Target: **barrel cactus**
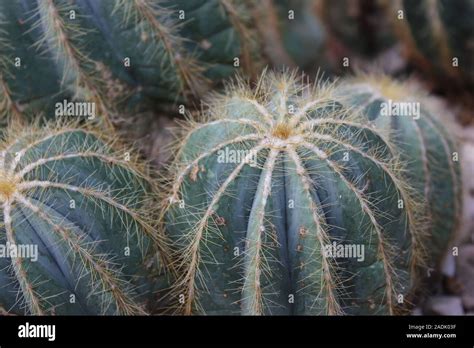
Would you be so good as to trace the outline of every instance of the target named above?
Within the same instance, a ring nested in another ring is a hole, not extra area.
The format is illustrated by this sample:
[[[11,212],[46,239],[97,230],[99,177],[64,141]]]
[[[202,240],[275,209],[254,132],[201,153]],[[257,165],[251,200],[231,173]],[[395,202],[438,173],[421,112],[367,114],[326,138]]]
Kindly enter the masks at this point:
[[[0,226],[1,254],[0,263],[0,306],[3,312],[40,315],[63,314],[108,314],[146,314],[145,304],[149,299],[148,294],[152,286],[147,276],[150,259],[158,239],[149,207],[153,205],[154,190],[143,166],[129,156],[126,148],[121,148],[90,129],[80,128],[73,124],[60,125],[54,124],[43,127],[31,126],[20,128],[12,127],[4,132],[0,145]]]
[[[379,116],[384,91],[395,91],[387,97],[405,101],[405,87],[389,83],[382,77],[354,79],[337,85],[321,82],[313,86],[298,80],[294,74],[265,74],[252,90],[243,81],[232,85],[224,96],[215,98],[201,122],[190,122],[181,144],[173,167],[175,171],[163,209],[165,229],[176,253],[179,276],[175,292],[177,302],[185,314],[304,315],[373,314],[401,314],[406,312],[429,266],[434,266],[445,248],[458,213],[459,182],[456,163],[451,160],[455,145],[422,101],[422,115],[419,120]]]
[[[347,105],[358,106],[367,118],[376,128],[388,131],[394,127],[397,133],[392,136],[402,160],[405,164],[405,176],[425,203],[424,223],[431,236],[423,242],[424,248],[428,251],[429,265],[436,265],[457,230],[457,225],[461,218],[461,181],[459,147],[455,130],[445,124],[450,121],[449,111],[442,102],[423,93],[423,89],[414,81],[403,83],[382,75],[367,75],[347,80],[339,92],[347,97]],[[387,111],[391,107],[391,111],[387,117]]]
[[[440,0],[426,0],[420,1],[399,0],[395,1],[387,1],[388,12],[397,32],[405,45],[407,54],[415,64],[423,69],[427,76],[451,81],[451,86],[454,81],[461,86],[467,84],[474,85],[474,71],[472,57],[474,57],[474,35],[472,27],[472,19],[474,15],[474,2],[469,0],[448,1]]]
[[[186,100],[207,90],[211,85],[237,71],[251,72],[255,64],[259,63],[257,44],[246,18],[246,6],[231,0],[158,1],[142,0],[123,1],[59,0],[39,1],[35,0],[15,1],[1,0],[0,12],[5,16],[0,24],[1,49],[0,60],[9,62],[8,73],[2,72],[2,79],[8,88],[12,100],[21,109],[39,110],[50,116],[56,102],[70,99],[96,102],[101,114],[114,115],[125,107],[136,107],[138,102],[149,100],[160,101],[161,105]],[[9,50],[3,50],[5,40],[9,41]]]

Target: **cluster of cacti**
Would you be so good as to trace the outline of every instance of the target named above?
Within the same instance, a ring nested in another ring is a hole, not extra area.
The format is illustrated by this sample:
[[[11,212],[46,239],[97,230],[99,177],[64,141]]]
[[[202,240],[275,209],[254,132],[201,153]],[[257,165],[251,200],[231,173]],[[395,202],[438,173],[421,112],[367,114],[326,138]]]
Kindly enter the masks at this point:
[[[459,210],[459,181],[457,163],[451,159],[456,148],[429,108],[429,102],[417,96],[406,93],[406,87],[381,76],[351,80],[335,86],[322,83],[314,87],[302,83],[293,75],[284,74],[275,76],[271,74],[261,79],[253,90],[242,84],[235,85],[226,95],[214,101],[202,123],[191,123],[176,158],[175,175],[167,200],[165,222],[167,233],[180,261],[180,276],[174,295],[180,295],[185,313],[230,314],[399,314],[409,307],[410,297],[422,278],[423,268],[439,259],[446,246]],[[409,115],[382,115],[381,105],[389,100],[422,103],[419,119]],[[366,258],[362,260],[329,258],[326,251],[335,243],[341,246],[361,246]]]
[[[208,90],[210,81],[218,81],[238,70],[250,71],[258,62],[257,40],[253,38],[243,6],[230,0],[190,1],[114,1],[110,0],[98,1],[79,0],[75,1],[53,0],[42,1],[30,0],[21,2],[1,0],[0,11],[4,16],[1,25],[2,48],[0,58],[9,65],[2,65],[1,82],[8,90],[1,91],[15,103],[24,108],[34,105],[33,111],[42,110],[49,116],[56,101],[62,101],[65,97],[96,102],[103,113],[112,113],[127,98],[131,104],[144,96],[162,102],[172,102],[180,100],[191,94],[197,96]],[[8,50],[3,49],[9,41]],[[46,89],[43,82],[47,80]]]
[[[460,86],[473,84],[474,78],[473,60],[474,54],[472,17],[474,13],[474,3],[469,0],[444,1],[440,0],[424,0],[420,1],[408,0],[368,0],[344,1],[322,1],[317,8],[317,13],[329,31],[328,50],[338,58],[342,56],[352,57],[377,55],[396,44],[398,38],[409,60],[422,70],[426,76],[440,80],[455,82]]]
[[[466,62],[473,56],[468,18],[456,14],[473,12],[472,1],[401,1],[263,0],[258,2],[229,0],[0,0],[0,314],[58,314],[137,315],[162,313],[228,315],[322,315],[407,314],[424,288],[429,271],[440,263],[460,220],[461,188],[457,139],[442,119],[447,112],[417,84],[397,81],[383,74],[357,74],[334,83],[285,68],[298,67],[311,71],[342,64],[341,56],[373,57],[394,43],[393,28],[382,25],[396,14],[397,27],[416,62],[456,81],[473,81],[472,68]],[[181,114],[187,114],[188,121],[179,123],[179,139],[171,166],[159,174],[126,142],[136,134],[152,136],[149,118],[134,123],[141,111],[175,114],[169,106],[179,102]],[[201,96],[213,90],[204,110],[195,110]],[[235,73],[242,75],[222,91],[220,83]],[[283,72],[265,72],[266,61]],[[81,112],[90,106],[93,111],[87,119]],[[77,115],[75,122],[63,120]]]
[[[19,130],[15,127],[6,130],[0,144],[0,241],[7,249],[28,251],[28,255],[10,252],[10,258],[0,257],[0,307],[5,311],[21,314],[146,314],[145,306],[151,286],[148,275],[150,258],[159,238],[154,227],[155,221],[151,213],[154,202],[154,187],[142,165],[137,163],[126,147],[122,149],[94,131],[71,124],[61,125],[50,125],[40,130],[36,127],[29,127]]]
[[[407,53],[411,59],[427,73],[432,76],[457,82],[462,85],[468,83],[472,85],[474,81],[473,59],[474,55],[474,34],[472,20],[474,13],[474,2],[468,0],[448,1],[437,0],[405,1],[397,0],[390,3],[388,11],[395,28],[406,48]]]

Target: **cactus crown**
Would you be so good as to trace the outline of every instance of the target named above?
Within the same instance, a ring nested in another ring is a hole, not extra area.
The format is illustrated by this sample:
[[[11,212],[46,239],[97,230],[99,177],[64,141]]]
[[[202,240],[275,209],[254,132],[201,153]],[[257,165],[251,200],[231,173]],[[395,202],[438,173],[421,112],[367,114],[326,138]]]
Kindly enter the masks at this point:
[[[4,203],[7,201],[11,200],[17,190],[17,183],[15,179],[15,178],[10,177],[9,174],[2,169],[0,172],[1,177],[0,182],[0,203]]]
[[[300,299],[288,313],[340,314],[351,310],[347,300],[358,296],[347,282],[351,281],[335,260],[322,256],[324,247],[335,241],[366,243],[373,253],[373,261],[384,292],[375,296],[368,311],[394,313],[403,311],[395,299],[402,293],[406,294],[415,282],[416,268],[424,264],[423,238],[425,234],[422,200],[404,177],[404,165],[391,138],[391,130],[374,129],[365,117],[355,108],[344,106],[344,98],[336,94],[337,85],[319,81],[315,86],[299,82],[295,73],[272,74],[263,75],[253,90],[240,80],[228,88],[226,95],[214,99],[202,123],[190,123],[176,160],[176,174],[167,198],[168,232],[176,242],[184,271],[177,290],[185,296],[184,310],[187,314],[195,311],[206,312],[225,309],[229,314],[234,310],[247,314],[277,313],[287,305],[288,290]],[[348,235],[344,236],[335,231],[333,214],[338,214],[338,204],[354,213],[346,219],[361,218],[351,224],[361,224],[358,228],[346,224]],[[244,158],[233,164],[218,162],[218,152],[227,148],[245,152]],[[240,257],[225,258],[221,249],[232,249],[235,245],[244,249]],[[284,197],[295,200],[297,208],[292,211],[274,197]],[[230,270],[241,275],[237,280],[229,273],[224,277],[229,283],[222,286],[219,274]],[[232,212],[228,205],[242,206],[249,210]],[[403,209],[395,210],[397,200],[403,202]],[[350,161],[344,161],[344,153],[350,153]],[[340,198],[330,197],[334,192],[333,186]],[[286,271],[291,274],[285,285]],[[371,178],[373,172],[381,177]],[[366,271],[350,269],[354,273]],[[219,297],[223,290],[225,300]]]

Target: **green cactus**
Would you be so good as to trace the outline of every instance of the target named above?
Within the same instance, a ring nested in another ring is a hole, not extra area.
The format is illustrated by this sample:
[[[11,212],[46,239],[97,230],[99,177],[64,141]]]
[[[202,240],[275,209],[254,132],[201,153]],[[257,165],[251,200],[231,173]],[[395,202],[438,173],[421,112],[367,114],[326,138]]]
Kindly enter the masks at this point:
[[[19,69],[14,75],[15,63],[15,57],[25,56],[28,61],[22,66],[35,66],[34,56],[29,56],[25,54],[24,49],[31,43],[23,41],[24,37],[14,28],[7,30],[7,22],[5,19],[4,11],[0,11],[0,108],[0,122],[3,124],[11,118],[19,119],[24,110],[23,101],[18,99],[18,91],[22,91],[23,94],[34,94],[37,98],[30,103],[37,104],[43,97],[41,90],[42,89],[48,93],[55,94],[57,90],[51,91],[49,86],[41,86],[39,80],[20,86],[23,79],[24,81],[25,69]],[[42,71],[47,65],[41,64],[37,64],[36,71]],[[13,43],[16,43],[15,47]]]
[[[388,12],[397,32],[405,45],[408,56],[419,67],[424,70],[427,76],[434,77],[438,79],[449,79],[451,83],[456,82],[461,86],[466,84],[474,85],[474,69],[473,65],[474,49],[473,41],[474,35],[472,21],[474,14],[474,2],[470,0],[447,1],[443,0],[426,0],[420,1],[398,0],[388,2]]]
[[[31,107],[33,111],[41,111],[50,116],[56,102],[66,98],[82,101],[94,101],[102,113],[112,118],[125,104],[132,107],[145,100],[152,100],[166,103],[180,101],[207,91],[211,85],[237,71],[245,70],[249,74],[258,62],[257,41],[245,16],[246,10],[241,4],[230,0],[161,1],[139,0],[123,1],[106,0],[102,1],[78,0],[14,1],[0,0],[0,11],[4,16],[1,26],[2,47],[8,39],[10,50],[1,50],[0,60],[9,64],[1,66],[2,85],[8,88],[11,104],[21,109]]]
[[[110,105],[105,95],[104,89],[98,76],[98,67],[82,49],[80,42],[83,34],[77,24],[66,22],[65,13],[70,9],[64,5],[58,6],[51,1],[33,2],[35,1],[18,2],[0,1],[0,9],[6,19],[1,22],[2,27],[3,41],[8,43],[10,49],[1,52],[2,60],[8,62],[8,69],[4,69],[5,82],[10,92],[10,98],[14,103],[15,107],[25,113],[34,112],[42,112],[48,116],[54,115],[54,104],[68,97],[96,102],[101,113],[110,112]]]
[[[376,128],[388,131],[396,126],[396,134],[392,138],[398,149],[402,160],[406,164],[405,175],[411,185],[423,198],[426,203],[425,222],[431,238],[424,241],[425,249],[429,251],[428,255],[431,259],[429,263],[434,266],[441,259],[442,253],[457,229],[457,224],[461,218],[461,190],[459,156],[457,140],[454,132],[445,123],[450,112],[435,98],[423,95],[423,89],[413,82],[409,83],[400,83],[385,76],[375,75],[366,75],[348,81],[340,91],[342,95],[348,96],[348,105],[361,107],[365,115]],[[420,103],[420,114],[416,116],[401,116],[381,117],[381,105],[388,105],[388,101],[395,102],[409,102]],[[444,118],[444,123],[439,119]]]
[[[78,128],[76,124],[49,124],[41,128],[34,126],[20,128],[12,127],[5,131],[0,144],[0,238],[3,249],[0,261],[0,309],[11,313],[40,315],[61,314],[128,314],[147,314],[145,306],[152,285],[147,275],[149,258],[159,240],[150,208],[153,204],[155,190],[143,166],[133,158],[129,159],[128,150],[90,129]],[[28,249],[30,254],[8,254],[5,258],[5,248]],[[162,258],[166,255],[164,250],[159,250]]]
[[[11,98],[11,93],[6,81],[8,75],[9,67],[10,62],[3,57],[0,57],[0,120],[3,124],[9,118],[12,113],[17,115],[17,111]],[[8,42],[5,38],[5,34],[3,30],[0,29],[0,50],[4,51],[10,48]],[[0,26],[2,22],[2,17],[0,17]]]
[[[302,67],[310,69],[314,69],[326,63],[323,59],[324,55],[323,47],[325,43],[326,36],[321,24],[315,13],[315,2],[311,0],[264,0],[253,4],[252,11],[255,24],[259,32],[264,50],[269,61],[276,67]]]
[[[200,122],[189,123],[174,165],[175,171],[163,211],[166,231],[175,249],[180,277],[175,292],[184,313],[264,315],[275,314],[316,315],[351,314],[393,314],[406,313],[420,280],[427,274],[423,270],[439,258],[445,247],[459,209],[458,200],[459,190],[456,163],[451,162],[452,141],[426,108],[424,99],[419,100],[423,106],[422,122],[383,120],[372,107],[367,117],[363,107],[372,106],[379,94],[377,88],[359,88],[354,79],[337,86],[321,82],[312,87],[299,82],[294,74],[264,75],[252,91],[242,81],[231,87],[226,95],[216,99]],[[358,259],[350,255],[358,247],[364,251]],[[341,250],[347,252],[342,259],[336,256]],[[404,91],[403,86],[387,90]],[[372,81],[387,81],[382,76]],[[372,80],[367,78],[366,85],[371,86]]]

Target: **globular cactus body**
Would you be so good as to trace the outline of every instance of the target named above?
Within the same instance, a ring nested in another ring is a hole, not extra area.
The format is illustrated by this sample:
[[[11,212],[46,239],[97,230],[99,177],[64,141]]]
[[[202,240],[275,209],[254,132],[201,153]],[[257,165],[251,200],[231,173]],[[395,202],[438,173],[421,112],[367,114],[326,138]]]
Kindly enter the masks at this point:
[[[461,177],[459,161],[459,150],[456,138],[453,130],[446,126],[438,115],[443,114],[445,123],[449,116],[449,111],[438,101],[421,93],[419,86],[401,83],[384,76],[369,76],[354,79],[342,88],[340,93],[349,96],[349,104],[361,108],[368,119],[376,128],[384,130],[396,129],[393,140],[397,147],[402,159],[406,164],[405,174],[409,182],[426,204],[425,211],[425,228],[429,230],[431,238],[426,240],[424,247],[431,258],[431,264],[436,264],[457,229],[457,224],[460,220],[461,198]],[[383,105],[389,105],[389,103],[401,103],[405,105],[420,105],[419,114],[384,116],[381,110]]]
[[[40,130],[36,127],[6,130],[0,148],[0,238],[2,245],[14,245],[37,251],[36,258],[24,254],[0,259],[0,279],[2,286],[0,290],[0,305],[2,309],[13,313],[44,314],[145,314],[145,294],[151,289],[146,277],[147,266],[145,261],[157,239],[149,213],[145,213],[148,205],[152,204],[153,190],[144,170],[118,151],[117,145],[113,145],[93,131],[71,125],[59,126],[50,125]]]
[[[436,249],[431,251],[438,258],[452,226],[455,197],[452,187],[455,180],[450,171],[437,171],[437,179],[431,179],[414,162],[419,159],[431,169],[432,157],[447,165],[448,152],[434,152],[446,142],[444,131],[422,122],[419,131],[427,138],[436,142],[420,154],[423,145],[417,144],[414,153],[406,153],[393,136],[408,136],[404,124],[400,133],[397,121],[377,127],[361,111],[360,93],[371,100],[370,92],[364,93],[356,87],[319,84],[314,87],[298,83],[293,75],[264,76],[253,91],[239,83],[225,96],[213,102],[203,123],[191,123],[176,160],[176,174],[171,186],[166,207],[166,229],[180,259],[181,278],[176,287],[185,313],[218,314],[295,314],[299,315],[354,314],[396,314],[405,312],[427,264],[433,263],[426,255],[425,243],[432,243]],[[417,186],[418,182],[429,182],[429,200],[444,197],[445,211],[432,201],[425,202],[424,189]],[[347,251],[342,258],[330,253],[331,246]],[[359,247],[363,251],[359,258],[347,254]],[[428,223],[433,227],[433,235],[429,236]],[[410,179],[421,176],[412,186]],[[444,180],[443,188],[434,188]]]

